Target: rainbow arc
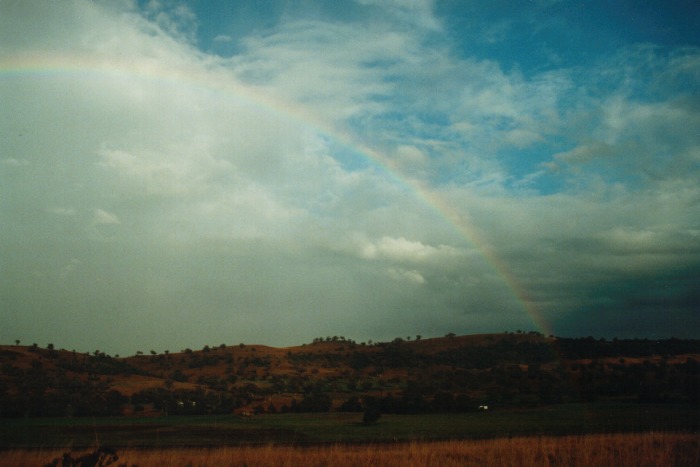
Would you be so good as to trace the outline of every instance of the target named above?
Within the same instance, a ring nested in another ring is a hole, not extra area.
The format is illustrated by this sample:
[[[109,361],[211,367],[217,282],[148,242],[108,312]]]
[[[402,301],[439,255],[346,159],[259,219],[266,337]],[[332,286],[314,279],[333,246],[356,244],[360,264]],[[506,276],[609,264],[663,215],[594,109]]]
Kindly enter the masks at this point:
[[[77,79],[96,79],[144,80],[168,86],[186,87],[188,91],[221,94],[239,104],[265,114],[273,115],[293,121],[301,127],[310,129],[349,149],[379,169],[394,181],[413,193],[415,197],[446,221],[467,243],[475,247],[490,266],[499,276],[537,328],[546,335],[552,334],[550,326],[518,279],[492,246],[466,217],[458,213],[446,200],[420,180],[404,175],[393,161],[378,151],[359,142],[349,134],[320,119],[300,106],[277,96],[271,96],[262,89],[240,83],[232,79],[224,64],[214,61],[207,62],[198,69],[175,64],[171,67],[166,67],[156,61],[128,59],[98,60],[91,56],[50,54],[25,54],[0,59],[0,81],[6,79],[32,77],[73,77]]]

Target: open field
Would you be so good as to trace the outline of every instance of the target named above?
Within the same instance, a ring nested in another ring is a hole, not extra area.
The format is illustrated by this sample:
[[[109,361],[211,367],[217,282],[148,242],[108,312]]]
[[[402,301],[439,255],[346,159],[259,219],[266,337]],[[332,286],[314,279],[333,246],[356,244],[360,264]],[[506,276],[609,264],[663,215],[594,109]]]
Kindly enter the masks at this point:
[[[449,414],[383,415],[377,424],[365,425],[361,423],[362,413],[331,413],[263,415],[246,418],[235,416],[179,416],[144,418],[113,417],[99,418],[4,419],[0,422],[0,448],[87,448],[97,445],[119,448],[217,447],[262,444],[312,445],[342,443],[373,443],[501,438],[525,436],[556,436],[607,433],[679,432],[697,433],[700,428],[700,409],[698,405],[597,403],[593,404],[567,404],[527,409]]]
[[[549,436],[504,438],[500,439],[369,444],[350,445],[338,444],[305,447],[268,445],[212,448],[125,449],[117,452],[118,459],[115,465],[162,466],[206,466],[210,465],[249,466],[347,466],[425,466],[429,465],[450,466],[599,466],[604,465],[627,466],[681,466],[700,465],[700,441],[697,434],[646,433],[641,434],[620,434],[553,437]],[[39,466],[61,457],[65,451],[57,450],[12,450],[0,452],[0,465]],[[72,453],[74,459],[79,453]]]

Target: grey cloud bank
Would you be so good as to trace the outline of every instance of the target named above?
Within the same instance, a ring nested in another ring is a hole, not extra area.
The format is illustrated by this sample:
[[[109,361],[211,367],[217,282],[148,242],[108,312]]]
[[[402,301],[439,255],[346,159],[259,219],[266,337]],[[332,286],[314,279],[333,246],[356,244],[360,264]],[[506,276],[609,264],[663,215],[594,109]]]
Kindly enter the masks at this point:
[[[527,310],[535,310],[555,335],[699,337],[700,323],[700,51],[694,37],[672,47],[630,41],[588,63],[562,66],[559,61],[510,67],[454,42],[455,32],[431,2],[357,3],[350,21],[330,10],[286,13],[241,37],[185,2],[179,9],[77,0],[68,2],[4,2],[0,11],[0,340],[126,354],[153,348],[159,350],[243,342],[293,346],[324,335],[344,335],[358,340],[526,329],[542,330]],[[228,56],[211,52],[233,43],[236,52]],[[362,147],[382,155],[376,161]]]

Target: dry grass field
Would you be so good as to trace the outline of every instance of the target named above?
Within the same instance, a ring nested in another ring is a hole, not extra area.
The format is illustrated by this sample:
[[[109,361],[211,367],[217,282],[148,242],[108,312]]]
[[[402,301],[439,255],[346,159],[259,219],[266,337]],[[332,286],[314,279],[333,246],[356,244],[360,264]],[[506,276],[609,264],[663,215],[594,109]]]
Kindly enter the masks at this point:
[[[646,433],[637,434],[592,435],[559,437],[525,437],[472,441],[465,440],[453,441],[398,443],[393,444],[327,445],[303,447],[271,445],[261,446],[227,447],[208,449],[121,450],[117,452],[119,459],[111,465],[144,466],[330,466],[521,466],[683,466],[700,465],[700,434]],[[17,466],[42,466],[62,456],[66,450],[12,450],[0,452],[0,465]],[[71,453],[74,458],[79,454]]]

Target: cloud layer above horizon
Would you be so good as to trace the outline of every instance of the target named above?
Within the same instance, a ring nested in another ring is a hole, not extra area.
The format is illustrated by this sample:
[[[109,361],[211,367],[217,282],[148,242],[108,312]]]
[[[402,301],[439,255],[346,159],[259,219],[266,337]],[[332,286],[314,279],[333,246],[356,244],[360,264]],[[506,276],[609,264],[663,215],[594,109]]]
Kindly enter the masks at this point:
[[[0,342],[53,343],[59,347],[127,353],[239,342],[294,346],[320,336],[342,335],[359,340],[524,329],[564,335],[618,337],[700,337],[700,32],[696,2],[599,3],[557,2],[435,2],[415,0],[337,2],[70,2],[2,2],[0,8],[0,311],[3,321]]]

